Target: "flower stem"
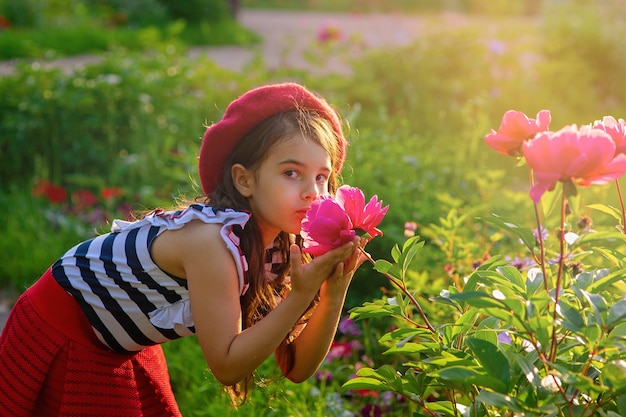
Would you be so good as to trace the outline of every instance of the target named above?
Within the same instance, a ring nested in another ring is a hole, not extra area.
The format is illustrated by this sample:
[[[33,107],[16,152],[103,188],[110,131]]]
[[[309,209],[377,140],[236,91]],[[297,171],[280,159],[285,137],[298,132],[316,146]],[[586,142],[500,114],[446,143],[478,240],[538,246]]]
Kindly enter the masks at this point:
[[[550,355],[549,354],[550,361],[555,360],[557,348],[558,343],[557,338],[557,327],[555,324],[557,320],[557,308],[559,300],[560,290],[562,280],[562,276],[564,272],[565,245],[564,240],[565,231],[566,201],[565,190],[563,190],[561,200],[560,226],[559,229],[559,239],[560,249],[559,253],[557,279],[555,287],[553,319],[552,340]]]
[[[533,202],[534,210],[537,226],[537,234],[540,247],[540,257],[539,264],[542,271],[544,288],[547,295],[549,292],[549,288],[547,280],[545,265],[545,250],[542,229],[542,227],[537,204]],[[531,189],[534,185],[534,181],[533,172],[534,171],[530,170],[530,175],[529,182],[530,180]]]
[[[409,298],[411,302],[417,309],[419,314],[424,321],[426,326],[431,332],[436,333],[434,328],[429,321],[419,303],[402,282],[401,282],[392,276],[386,273],[381,273],[389,280],[405,294]],[[369,253],[365,252],[364,248],[359,248],[360,250],[373,266],[375,262]]]
[[[618,179],[616,179],[615,182],[618,195],[621,208],[622,218],[622,225],[621,223],[623,233],[626,233],[626,211],[623,198],[622,195],[620,185]]]

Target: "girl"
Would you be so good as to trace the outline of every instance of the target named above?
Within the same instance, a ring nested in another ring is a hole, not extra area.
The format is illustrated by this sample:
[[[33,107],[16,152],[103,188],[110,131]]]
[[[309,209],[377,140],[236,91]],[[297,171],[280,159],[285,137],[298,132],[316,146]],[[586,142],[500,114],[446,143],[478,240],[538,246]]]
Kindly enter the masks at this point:
[[[61,257],[15,304],[0,340],[0,416],[179,416],[160,343],[195,333],[210,369],[221,383],[229,387],[232,395],[244,402],[251,374],[273,352],[284,376],[298,383],[313,375],[329,350],[352,275],[360,263],[358,239],[312,260],[301,251],[300,224],[316,196],[335,191],[347,146],[337,113],[322,99],[296,83],[267,85],[250,91],[228,105],[222,120],[206,129],[199,153],[199,176],[206,200],[172,212],[155,211],[134,222],[114,221],[111,232],[78,245]]]

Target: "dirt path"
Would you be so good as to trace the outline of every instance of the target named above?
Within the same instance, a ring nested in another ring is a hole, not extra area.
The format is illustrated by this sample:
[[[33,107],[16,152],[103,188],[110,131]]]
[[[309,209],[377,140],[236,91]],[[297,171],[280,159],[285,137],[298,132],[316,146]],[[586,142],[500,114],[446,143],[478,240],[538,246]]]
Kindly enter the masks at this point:
[[[345,61],[345,50],[325,57],[323,67],[313,63],[307,54],[317,42],[318,35],[327,28],[336,30],[343,40],[359,46],[350,49],[355,52],[385,47],[407,45],[425,33],[439,32],[444,33],[449,30],[472,26],[486,30],[495,29],[512,24],[535,25],[531,19],[515,17],[505,18],[492,18],[451,13],[432,15],[366,14],[344,14],[312,12],[275,11],[243,9],[240,13],[239,20],[242,25],[261,35],[265,41],[260,45],[252,47],[198,47],[188,50],[191,58],[202,56],[208,57],[224,68],[240,72],[255,57],[260,56],[270,70],[280,67],[290,67],[320,72],[350,73],[349,67]],[[46,66],[60,67],[69,72],[78,66],[96,63],[101,58],[91,55],[82,55],[50,61],[30,61]],[[12,73],[17,60],[0,62],[0,76]]]

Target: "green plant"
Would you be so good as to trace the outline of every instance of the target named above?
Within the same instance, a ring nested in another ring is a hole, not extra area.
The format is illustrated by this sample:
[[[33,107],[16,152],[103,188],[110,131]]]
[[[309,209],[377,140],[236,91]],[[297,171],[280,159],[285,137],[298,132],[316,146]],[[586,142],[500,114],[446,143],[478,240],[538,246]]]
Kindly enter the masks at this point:
[[[626,172],[626,157],[620,147],[626,139],[626,122],[604,119],[578,131],[568,127],[555,132],[540,132],[530,138],[524,137],[523,124],[517,124],[517,130],[509,130],[506,117],[497,134],[503,137],[517,135],[523,158],[532,170],[531,190],[537,225],[536,231],[517,223],[514,219],[493,215],[479,220],[515,236],[527,250],[528,264],[512,263],[513,257],[491,251],[488,258],[429,301],[451,310],[446,317],[427,315],[408,278],[411,265],[425,243],[417,236],[392,250],[393,262],[371,259],[375,269],[386,276],[397,291],[395,297],[363,305],[352,310],[352,318],[359,319],[386,315],[403,320],[401,325],[380,338],[380,343],[388,348],[385,354],[397,358],[396,364],[359,369],[357,377],[343,384],[345,389],[371,389],[392,391],[419,405],[420,411],[414,416],[617,416],[626,414],[626,302],[623,297],[626,268],[624,261],[624,207],[616,209],[604,204],[592,204],[587,207],[611,215],[617,222],[617,230],[595,230],[589,216],[581,215],[580,198],[576,184],[589,185],[588,181],[604,183]],[[453,212],[446,218],[453,227],[436,230],[447,238],[450,248],[463,247],[454,237],[463,221],[454,223],[456,216]],[[465,260],[465,251],[447,252],[448,258]],[[557,172],[551,187],[542,183],[552,171]],[[597,179],[605,165],[613,167],[610,175]],[[561,183],[555,191],[543,195],[542,206],[537,205],[544,191],[555,187],[557,181]],[[556,230],[555,236],[548,241],[546,230]],[[552,208],[557,209],[555,218],[549,216]],[[550,148],[541,148],[541,143],[549,143]]]

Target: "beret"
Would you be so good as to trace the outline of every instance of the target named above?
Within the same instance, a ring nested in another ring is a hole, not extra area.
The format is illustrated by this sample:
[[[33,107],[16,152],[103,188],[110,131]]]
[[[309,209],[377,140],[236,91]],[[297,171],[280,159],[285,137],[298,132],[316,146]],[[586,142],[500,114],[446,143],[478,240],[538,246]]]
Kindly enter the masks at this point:
[[[224,166],[230,155],[244,136],[259,123],[270,117],[280,113],[296,109],[306,109],[315,112],[327,120],[335,133],[339,143],[339,159],[337,163],[337,172],[339,172],[345,160],[346,144],[342,129],[341,121],[335,110],[322,98],[314,94],[301,85],[294,83],[281,83],[261,86],[247,92],[229,104],[221,120],[208,127],[204,134],[200,149],[198,170],[203,191],[207,195],[211,194],[222,180]]]

